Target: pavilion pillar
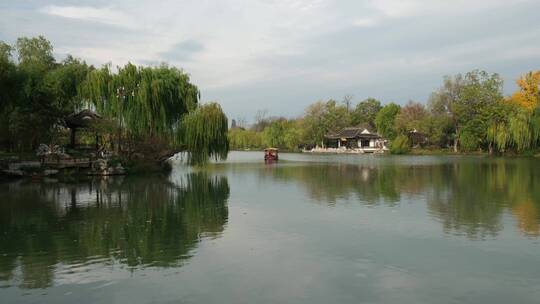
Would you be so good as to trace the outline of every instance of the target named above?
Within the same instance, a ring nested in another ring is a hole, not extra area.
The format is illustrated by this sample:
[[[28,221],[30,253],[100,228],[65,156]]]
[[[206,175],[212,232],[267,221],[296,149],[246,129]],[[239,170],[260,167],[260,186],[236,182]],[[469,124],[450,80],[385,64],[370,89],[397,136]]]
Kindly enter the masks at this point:
[[[70,137],[70,146],[71,148],[75,148],[76,140],[76,128],[71,128]]]

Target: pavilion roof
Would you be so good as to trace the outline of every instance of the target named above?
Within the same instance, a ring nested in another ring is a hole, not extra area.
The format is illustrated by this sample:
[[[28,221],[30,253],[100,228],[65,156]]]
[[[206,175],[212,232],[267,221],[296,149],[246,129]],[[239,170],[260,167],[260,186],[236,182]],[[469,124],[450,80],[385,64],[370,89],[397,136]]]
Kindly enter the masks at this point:
[[[80,128],[86,128],[90,127],[92,123],[102,120],[102,117],[98,114],[90,110],[86,109],[81,111],[71,114],[65,118],[66,126],[71,129]]]
[[[346,127],[348,128],[344,128],[338,132],[332,133],[327,134],[325,137],[329,139],[337,139],[344,138],[348,139],[359,138],[369,139],[374,138],[380,138],[380,136],[376,133],[372,131],[365,127]]]

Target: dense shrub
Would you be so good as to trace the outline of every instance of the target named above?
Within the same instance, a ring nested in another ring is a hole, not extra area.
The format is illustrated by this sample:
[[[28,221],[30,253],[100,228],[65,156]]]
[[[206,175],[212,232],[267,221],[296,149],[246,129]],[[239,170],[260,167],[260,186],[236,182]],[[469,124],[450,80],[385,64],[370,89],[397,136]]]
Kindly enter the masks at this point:
[[[393,154],[405,154],[409,152],[410,152],[410,148],[411,144],[409,138],[405,135],[398,135],[392,142],[390,146],[390,152]]]
[[[469,152],[478,150],[479,146],[479,142],[477,136],[471,132],[466,130],[466,131],[461,132],[459,138],[461,150],[465,152]]]

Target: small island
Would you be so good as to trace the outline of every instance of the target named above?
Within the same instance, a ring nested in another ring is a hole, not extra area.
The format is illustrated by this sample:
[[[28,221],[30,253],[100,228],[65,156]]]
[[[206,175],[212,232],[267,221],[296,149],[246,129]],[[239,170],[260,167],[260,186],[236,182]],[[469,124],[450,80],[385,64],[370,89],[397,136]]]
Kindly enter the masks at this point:
[[[136,66],[130,63],[114,69],[110,64],[97,68],[71,56],[58,63],[53,56],[53,46],[42,36],[33,38],[19,38],[14,47],[0,42],[0,64],[2,71],[0,98],[2,102],[0,134],[0,164],[4,176],[17,177],[27,176],[37,178],[56,174],[73,175],[122,175],[128,173],[155,171],[165,169],[169,158],[184,151],[189,164],[201,164],[212,158],[221,159],[226,157],[229,147],[227,134],[228,120],[218,103],[200,103],[200,92],[184,71],[164,64],[153,67]]]

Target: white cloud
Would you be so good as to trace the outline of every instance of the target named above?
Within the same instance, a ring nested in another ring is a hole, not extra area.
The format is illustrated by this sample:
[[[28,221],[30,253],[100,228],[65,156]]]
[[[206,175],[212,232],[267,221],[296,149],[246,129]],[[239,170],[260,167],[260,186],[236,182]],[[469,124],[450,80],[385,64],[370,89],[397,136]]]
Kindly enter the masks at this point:
[[[98,8],[86,6],[60,6],[50,5],[41,9],[42,12],[50,15],[93,22],[97,22],[112,25],[124,27],[136,28],[136,24],[133,19],[119,10],[112,7],[108,7]]]

